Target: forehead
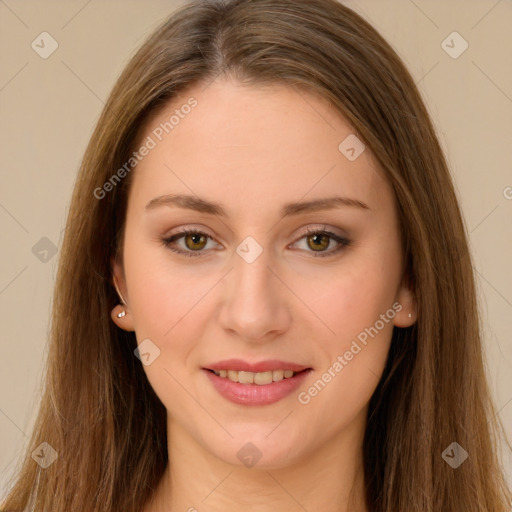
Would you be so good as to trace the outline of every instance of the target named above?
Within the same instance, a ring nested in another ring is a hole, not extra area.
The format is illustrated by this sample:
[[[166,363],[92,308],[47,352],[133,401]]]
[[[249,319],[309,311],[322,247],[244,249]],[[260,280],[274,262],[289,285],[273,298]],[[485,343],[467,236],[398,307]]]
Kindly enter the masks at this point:
[[[305,198],[309,200],[334,195],[340,195],[358,199],[366,203],[382,203],[382,190],[387,186],[368,147],[354,160],[350,160],[339,147],[349,137],[354,137],[354,129],[324,98],[288,86],[278,85],[243,85],[225,78],[206,85],[198,84],[176,97],[149,119],[139,137],[139,146],[150,140],[152,148],[135,167],[130,202],[142,203],[164,193],[187,193],[220,201],[236,214],[242,214],[248,209],[259,207],[280,209],[282,204]]]

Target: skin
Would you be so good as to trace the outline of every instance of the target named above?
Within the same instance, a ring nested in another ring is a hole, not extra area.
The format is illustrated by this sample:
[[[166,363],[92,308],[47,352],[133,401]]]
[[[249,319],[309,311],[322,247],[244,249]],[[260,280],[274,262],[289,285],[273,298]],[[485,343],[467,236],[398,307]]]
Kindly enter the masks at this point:
[[[198,84],[170,103],[144,126],[140,141],[192,96],[199,103],[135,168],[128,205],[122,261],[113,261],[113,274],[127,305],[114,308],[112,318],[120,328],[135,332],[139,343],[148,337],[160,350],[160,355],[144,369],[152,386],[168,411],[168,445],[170,465],[145,512],[243,510],[256,511],[366,511],[363,498],[362,446],[368,403],[383,371],[394,326],[407,327],[416,321],[416,307],[412,294],[403,283],[400,234],[394,196],[368,148],[354,161],[349,161],[337,147],[353,130],[343,117],[319,97],[284,86],[247,86],[222,77],[205,88]],[[314,368],[300,389],[274,404],[262,406],[237,405],[226,400],[214,389],[202,368],[213,362],[234,357],[253,362],[277,358]],[[403,307],[308,404],[299,403],[297,393],[308,389],[351,345],[358,334],[374,324],[397,301]],[[224,205],[228,218],[165,205],[145,212],[145,205],[155,197],[170,193],[195,195]],[[325,198],[337,195],[365,202],[369,209],[348,206],[285,217],[279,212],[285,203]],[[197,258],[176,254],[161,241],[185,227],[202,230],[211,237],[202,242],[183,237],[173,245],[190,252],[204,251]],[[351,243],[334,254],[339,243],[328,237],[319,250],[304,229],[327,229],[350,239]],[[264,250],[254,262],[248,264],[235,250],[247,236],[252,236]],[[236,454],[248,442],[254,443],[262,457],[253,468],[246,467]]]

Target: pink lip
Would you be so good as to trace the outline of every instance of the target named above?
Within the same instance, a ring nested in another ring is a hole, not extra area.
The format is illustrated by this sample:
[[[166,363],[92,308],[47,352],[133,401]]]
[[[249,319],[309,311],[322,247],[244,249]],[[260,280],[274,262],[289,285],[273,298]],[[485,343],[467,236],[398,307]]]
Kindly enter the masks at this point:
[[[310,367],[295,364],[297,363],[288,362],[277,360],[267,360],[255,363],[251,363],[238,359],[228,359],[230,360],[225,360],[214,363],[205,367],[206,369],[217,370],[230,370],[254,372],[255,373],[276,370],[291,370],[295,372],[300,372]]]
[[[220,377],[207,369],[202,369],[218,392],[226,399],[236,404],[245,405],[269,405],[274,403],[289,395],[299,387],[312,370],[310,369],[305,371],[295,370],[301,372],[290,378],[264,385],[235,383],[227,378]],[[236,369],[232,366],[228,366],[229,369]],[[272,369],[283,369],[273,366]],[[226,369],[226,366],[224,366],[218,369]],[[286,369],[292,369],[288,365]],[[252,370],[240,370],[243,371],[254,371]]]

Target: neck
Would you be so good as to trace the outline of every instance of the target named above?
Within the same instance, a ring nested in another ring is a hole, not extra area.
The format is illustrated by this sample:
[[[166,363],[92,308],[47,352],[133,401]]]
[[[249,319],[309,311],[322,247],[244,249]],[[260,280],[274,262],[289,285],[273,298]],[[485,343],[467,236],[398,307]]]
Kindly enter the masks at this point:
[[[202,446],[177,424],[168,419],[168,437],[169,463],[151,502],[144,512],[168,512],[181,511],[185,512],[220,511],[250,510],[254,512],[269,512],[277,510],[286,510],[290,512],[300,512],[318,510],[325,512],[367,512],[364,497],[364,480],[362,454],[362,436],[364,432],[364,414],[359,419],[332,439],[322,440],[322,444],[285,467],[251,468],[229,464],[218,458]]]

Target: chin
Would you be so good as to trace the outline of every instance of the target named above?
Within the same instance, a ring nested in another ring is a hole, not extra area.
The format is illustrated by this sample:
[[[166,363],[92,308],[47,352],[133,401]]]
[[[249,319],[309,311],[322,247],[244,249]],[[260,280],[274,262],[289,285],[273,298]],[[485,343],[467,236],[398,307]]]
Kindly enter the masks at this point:
[[[273,433],[266,437],[271,430],[260,427],[254,429],[254,433],[247,431],[240,435],[234,435],[234,438],[224,441],[222,449],[218,449],[219,446],[211,447],[211,453],[228,464],[242,468],[267,470],[284,468],[296,463],[300,457],[300,453],[297,453],[297,448],[304,449],[303,441],[298,440],[294,441],[289,435],[281,434],[274,435]]]

